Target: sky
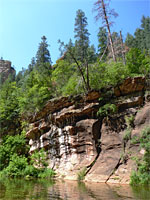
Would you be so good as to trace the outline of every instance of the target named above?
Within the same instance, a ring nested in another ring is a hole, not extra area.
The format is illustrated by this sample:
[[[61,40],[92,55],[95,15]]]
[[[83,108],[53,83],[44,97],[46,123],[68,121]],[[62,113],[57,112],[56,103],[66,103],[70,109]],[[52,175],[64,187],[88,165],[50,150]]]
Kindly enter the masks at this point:
[[[88,23],[88,28],[90,35],[90,44],[94,44],[96,48],[98,43],[97,38],[97,34],[99,29],[102,25],[100,20],[96,23],[94,18],[96,14],[92,11],[93,9],[93,5],[96,0],[0,0],[0,56],[5,60],[10,60],[18,73],[22,68],[27,68],[31,61],[32,57],[35,57],[42,36],[45,35],[48,43],[52,61],[53,65],[60,56],[59,48],[58,39],[67,43],[70,38],[74,41],[74,26],[77,9],[82,9],[85,13]],[[134,34],[135,30],[141,26],[141,20],[142,16],[150,16],[150,0],[111,0],[110,7],[115,9],[115,11],[120,15],[114,20],[115,24],[111,28],[112,33],[114,31],[118,32],[122,30],[123,38],[125,39],[127,32]]]

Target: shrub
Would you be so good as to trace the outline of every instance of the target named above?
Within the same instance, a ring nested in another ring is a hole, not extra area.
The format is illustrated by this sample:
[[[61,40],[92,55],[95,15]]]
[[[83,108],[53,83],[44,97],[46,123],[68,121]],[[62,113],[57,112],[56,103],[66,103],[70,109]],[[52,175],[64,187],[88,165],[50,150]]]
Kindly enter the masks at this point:
[[[77,180],[80,181],[84,180],[85,176],[86,176],[87,168],[85,167],[80,171],[78,172],[77,176]]]
[[[100,107],[99,111],[97,113],[98,115],[103,116],[107,116],[113,114],[117,112],[117,108],[115,104],[108,103],[104,105],[105,106]]]
[[[145,149],[145,153],[142,159],[138,159],[136,162],[137,166],[137,172],[133,172],[131,175],[131,182],[129,182],[133,185],[142,184],[150,184],[150,127],[146,127],[142,130],[140,138],[136,139],[136,141],[139,141],[140,145],[140,147]]]

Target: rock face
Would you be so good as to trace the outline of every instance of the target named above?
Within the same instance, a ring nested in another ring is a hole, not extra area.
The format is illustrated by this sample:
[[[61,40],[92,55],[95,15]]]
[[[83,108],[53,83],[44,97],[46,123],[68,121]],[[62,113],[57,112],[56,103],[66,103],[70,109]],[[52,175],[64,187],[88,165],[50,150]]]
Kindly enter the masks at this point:
[[[99,91],[91,91],[85,96],[67,97],[63,97],[49,101],[42,110],[30,119],[30,128],[26,135],[29,140],[30,152],[31,153],[40,148],[45,148],[48,152],[48,156],[49,166],[56,170],[58,176],[63,178],[76,180],[79,173],[86,169],[86,173],[85,180],[95,182],[127,183],[129,183],[131,171],[136,167],[131,157],[140,153],[139,146],[130,144],[130,140],[125,142],[125,131],[128,125],[125,119],[132,116],[132,128],[131,137],[134,135],[139,134],[142,127],[149,123],[149,116],[150,104],[149,102],[145,103],[145,95],[146,85],[144,77],[137,77],[132,79],[128,78],[119,86],[103,93]],[[115,104],[118,110],[117,114],[106,117],[97,115],[98,109],[107,103],[111,103]],[[141,108],[141,112],[137,111]]]
[[[0,59],[0,75],[2,75],[2,81],[1,79],[2,82],[6,80],[10,74],[16,73],[15,72],[15,71],[13,67],[11,67],[11,62],[9,61]]]

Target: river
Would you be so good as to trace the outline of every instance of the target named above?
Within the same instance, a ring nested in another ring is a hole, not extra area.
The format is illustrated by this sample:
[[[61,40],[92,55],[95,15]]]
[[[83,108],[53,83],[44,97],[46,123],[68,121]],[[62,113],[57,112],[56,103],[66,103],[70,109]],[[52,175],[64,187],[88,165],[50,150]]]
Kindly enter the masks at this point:
[[[150,200],[150,187],[132,187],[128,185],[105,184],[99,183],[79,183],[75,181],[61,181],[39,180],[33,180],[13,179],[5,179],[0,181],[0,200]]]

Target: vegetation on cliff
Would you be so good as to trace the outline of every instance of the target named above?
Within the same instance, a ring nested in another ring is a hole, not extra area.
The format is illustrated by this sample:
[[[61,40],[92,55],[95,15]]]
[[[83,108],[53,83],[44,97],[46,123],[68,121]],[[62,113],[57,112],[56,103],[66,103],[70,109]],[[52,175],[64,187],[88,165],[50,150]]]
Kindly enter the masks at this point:
[[[0,169],[2,173],[11,176],[45,176],[40,173],[47,174],[46,168],[47,166],[42,163],[43,167],[35,167],[35,163],[33,157],[39,156],[35,154],[31,156],[28,153],[28,149],[27,142],[23,133],[27,128],[24,122],[28,122],[30,116],[34,115],[42,108],[46,101],[52,98],[64,95],[73,95],[81,93],[86,93],[93,89],[99,90],[106,87],[114,86],[118,84],[127,77],[138,75],[147,76],[150,70],[150,54],[149,50],[150,46],[150,32],[149,28],[150,22],[150,18],[143,17],[141,27],[135,31],[135,36],[128,34],[124,44],[123,44],[117,32],[111,34],[108,20],[105,21],[108,31],[104,27],[100,27],[98,35],[98,52],[96,52],[94,45],[90,45],[89,36],[90,35],[87,28],[88,23],[85,14],[82,10],[78,10],[75,21],[75,43],[70,40],[67,45],[60,41],[61,58],[52,66],[50,54],[48,47],[47,38],[43,36],[38,48],[36,56],[32,60],[27,69],[23,69],[14,77],[9,77],[4,83],[0,85],[0,134],[2,138],[0,146]],[[98,7],[103,19],[107,19],[107,15],[104,15],[104,10],[102,10],[102,5],[96,4]],[[100,110],[100,113],[109,112],[110,108],[105,108]],[[45,154],[39,152],[40,156],[39,162],[41,162],[42,156],[46,160]],[[124,57],[124,52],[126,52],[126,57]],[[97,1],[102,3],[104,1]],[[108,42],[108,36],[110,41]]]

